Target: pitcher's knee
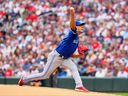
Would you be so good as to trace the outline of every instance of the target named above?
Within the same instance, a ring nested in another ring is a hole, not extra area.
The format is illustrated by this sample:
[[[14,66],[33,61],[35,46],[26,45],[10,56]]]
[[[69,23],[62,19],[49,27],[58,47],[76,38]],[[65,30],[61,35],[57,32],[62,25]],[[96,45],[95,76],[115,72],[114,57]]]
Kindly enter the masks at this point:
[[[75,68],[73,69],[72,67],[71,71],[74,72],[78,71],[77,68]]]

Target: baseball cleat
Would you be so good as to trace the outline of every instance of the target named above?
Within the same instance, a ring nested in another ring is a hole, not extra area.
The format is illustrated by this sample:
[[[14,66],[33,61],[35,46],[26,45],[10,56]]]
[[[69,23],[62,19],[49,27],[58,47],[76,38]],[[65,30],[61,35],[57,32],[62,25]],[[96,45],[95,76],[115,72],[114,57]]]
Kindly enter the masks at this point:
[[[24,84],[24,82],[23,77],[21,77],[18,83],[19,86],[23,86]]]
[[[83,87],[77,87],[76,86],[75,91],[84,92],[88,92],[90,91],[85,88],[86,87],[81,86]]]

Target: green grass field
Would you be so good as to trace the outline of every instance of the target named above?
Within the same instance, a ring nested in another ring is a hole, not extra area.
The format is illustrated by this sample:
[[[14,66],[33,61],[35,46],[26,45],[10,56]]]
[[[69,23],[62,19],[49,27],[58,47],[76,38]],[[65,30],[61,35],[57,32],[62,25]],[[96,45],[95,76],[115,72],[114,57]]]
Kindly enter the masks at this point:
[[[128,96],[128,93],[114,93],[117,94],[119,96]]]

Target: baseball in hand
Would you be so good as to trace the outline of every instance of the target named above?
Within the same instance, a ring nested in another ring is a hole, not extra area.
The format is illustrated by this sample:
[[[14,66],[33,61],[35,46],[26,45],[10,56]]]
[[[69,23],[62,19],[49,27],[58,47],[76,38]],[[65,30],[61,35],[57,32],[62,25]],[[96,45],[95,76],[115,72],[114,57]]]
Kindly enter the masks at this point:
[[[74,10],[74,8],[72,7],[70,7],[70,10]]]
[[[75,11],[73,7],[70,7],[70,12],[74,12]]]

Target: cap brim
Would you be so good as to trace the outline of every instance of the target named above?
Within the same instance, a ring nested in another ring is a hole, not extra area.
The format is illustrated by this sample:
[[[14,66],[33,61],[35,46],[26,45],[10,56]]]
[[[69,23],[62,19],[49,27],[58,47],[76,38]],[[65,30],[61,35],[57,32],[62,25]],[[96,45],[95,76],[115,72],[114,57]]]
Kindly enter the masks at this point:
[[[82,23],[80,24],[75,26],[82,26],[86,24],[84,23]]]

